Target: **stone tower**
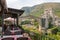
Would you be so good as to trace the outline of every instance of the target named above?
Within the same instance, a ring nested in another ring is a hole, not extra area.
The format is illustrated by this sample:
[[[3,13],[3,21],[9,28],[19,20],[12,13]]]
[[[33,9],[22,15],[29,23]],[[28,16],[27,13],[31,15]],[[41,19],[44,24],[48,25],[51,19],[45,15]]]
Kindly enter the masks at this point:
[[[54,15],[52,9],[53,8],[48,8],[44,10],[44,14],[41,15],[41,24],[42,28],[47,29],[49,26],[49,21],[52,21],[52,24],[54,24]],[[51,17],[52,19],[53,20],[50,19]]]

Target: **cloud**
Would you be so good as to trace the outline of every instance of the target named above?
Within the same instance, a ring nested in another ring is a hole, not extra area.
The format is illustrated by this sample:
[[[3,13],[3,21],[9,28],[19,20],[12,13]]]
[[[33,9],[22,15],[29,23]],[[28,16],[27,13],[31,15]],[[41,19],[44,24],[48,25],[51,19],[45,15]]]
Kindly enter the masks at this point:
[[[39,4],[44,1],[36,0],[7,0],[7,3],[8,7],[16,8],[20,9],[21,7],[28,6],[32,6],[38,4]]]
[[[7,0],[7,3],[8,7],[16,8],[19,9],[25,6],[31,6],[39,4],[46,2],[60,2],[60,0]]]

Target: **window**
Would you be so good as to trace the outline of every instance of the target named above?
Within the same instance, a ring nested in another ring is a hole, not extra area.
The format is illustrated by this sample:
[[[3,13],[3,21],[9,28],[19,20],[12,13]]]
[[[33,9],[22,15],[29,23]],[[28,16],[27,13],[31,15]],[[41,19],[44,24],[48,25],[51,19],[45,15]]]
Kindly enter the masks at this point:
[[[46,19],[42,18],[41,21],[41,26],[44,27],[45,27],[45,23]]]

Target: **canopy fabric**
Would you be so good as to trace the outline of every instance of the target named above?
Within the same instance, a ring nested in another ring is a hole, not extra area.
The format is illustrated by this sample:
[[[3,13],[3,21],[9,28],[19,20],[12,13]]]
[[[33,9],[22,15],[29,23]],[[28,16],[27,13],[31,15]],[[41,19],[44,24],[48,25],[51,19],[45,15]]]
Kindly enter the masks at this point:
[[[9,17],[5,19],[3,20],[5,21],[16,21],[16,19]]]
[[[4,21],[8,21],[10,23],[14,24],[16,21],[16,19],[9,17],[5,19],[4,20]]]

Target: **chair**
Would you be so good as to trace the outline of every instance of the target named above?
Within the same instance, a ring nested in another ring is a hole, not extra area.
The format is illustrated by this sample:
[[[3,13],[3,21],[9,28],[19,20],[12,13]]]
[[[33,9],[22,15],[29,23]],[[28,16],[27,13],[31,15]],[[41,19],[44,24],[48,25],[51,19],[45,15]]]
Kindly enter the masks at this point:
[[[17,40],[28,40],[28,38],[24,37],[19,37],[21,38],[17,38]]]
[[[8,38],[4,38],[1,40],[13,40],[15,39],[10,37]]]

